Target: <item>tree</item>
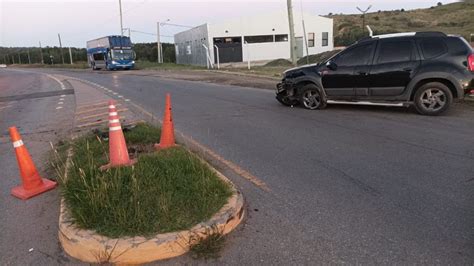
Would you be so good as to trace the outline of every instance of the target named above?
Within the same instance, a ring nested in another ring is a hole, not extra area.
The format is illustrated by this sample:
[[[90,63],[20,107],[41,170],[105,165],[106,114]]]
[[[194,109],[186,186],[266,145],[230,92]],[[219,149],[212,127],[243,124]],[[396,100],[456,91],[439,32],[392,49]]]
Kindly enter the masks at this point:
[[[442,2],[438,2],[437,5],[438,6],[442,6],[443,5]]]

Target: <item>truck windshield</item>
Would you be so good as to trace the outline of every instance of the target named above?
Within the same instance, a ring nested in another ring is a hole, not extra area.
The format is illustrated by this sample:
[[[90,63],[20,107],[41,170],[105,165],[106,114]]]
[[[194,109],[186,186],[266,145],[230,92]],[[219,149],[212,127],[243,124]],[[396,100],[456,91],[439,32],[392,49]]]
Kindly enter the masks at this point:
[[[112,50],[112,59],[115,60],[133,60],[133,51],[131,50]]]

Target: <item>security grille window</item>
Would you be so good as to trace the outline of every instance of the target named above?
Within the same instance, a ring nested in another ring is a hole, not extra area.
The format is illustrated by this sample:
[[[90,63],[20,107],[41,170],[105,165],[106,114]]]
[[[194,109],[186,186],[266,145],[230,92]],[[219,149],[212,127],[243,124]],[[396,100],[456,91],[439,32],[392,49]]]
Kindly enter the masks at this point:
[[[322,46],[328,46],[328,32],[322,32]]]
[[[225,37],[223,38],[214,38],[214,44],[220,44],[225,43],[229,44],[234,43],[241,43],[241,37]]]
[[[280,35],[275,35],[275,42],[287,42],[288,40],[288,35],[286,34],[282,34]]]
[[[186,53],[187,55],[191,55],[191,46],[189,45],[187,45],[186,49]]]
[[[260,35],[256,36],[246,36],[244,37],[244,41],[248,43],[262,43],[273,42],[273,35]]]
[[[308,47],[314,47],[315,45],[315,33],[308,33]]]

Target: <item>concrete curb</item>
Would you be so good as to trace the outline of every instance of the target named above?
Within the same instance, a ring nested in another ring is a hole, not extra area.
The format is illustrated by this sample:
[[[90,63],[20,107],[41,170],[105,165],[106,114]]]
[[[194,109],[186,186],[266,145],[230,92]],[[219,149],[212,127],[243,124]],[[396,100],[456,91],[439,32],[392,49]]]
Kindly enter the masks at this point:
[[[244,218],[244,200],[242,195],[231,181],[218,171],[210,166],[220,178],[230,185],[233,193],[226,204],[209,220],[199,224],[188,230],[163,234],[159,234],[152,238],[137,237],[119,238],[112,239],[98,234],[91,230],[80,229],[73,225],[67,208],[63,200],[61,201],[59,221],[59,239],[65,252],[71,256],[85,262],[94,263],[99,263],[108,262],[118,264],[140,264],[179,256],[187,252],[190,246],[196,238],[196,236],[205,237],[212,232],[219,232],[227,234],[237,227]]]

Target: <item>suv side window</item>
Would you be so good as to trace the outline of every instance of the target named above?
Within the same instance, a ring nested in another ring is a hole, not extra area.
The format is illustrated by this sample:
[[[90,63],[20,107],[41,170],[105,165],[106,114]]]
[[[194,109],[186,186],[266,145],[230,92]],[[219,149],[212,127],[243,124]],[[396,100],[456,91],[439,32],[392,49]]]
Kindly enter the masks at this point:
[[[335,59],[335,63],[339,66],[355,66],[366,65],[370,63],[371,62],[374,43],[372,42],[373,43],[364,44],[353,48],[345,52],[343,52]]]
[[[441,39],[437,38],[423,38],[423,40],[421,40],[420,45],[423,55],[425,59],[429,59],[434,58],[443,54],[447,52],[447,48],[443,41]]]
[[[378,56],[376,61],[379,64],[398,62],[404,62],[411,61],[415,56],[414,51],[415,47],[413,42],[409,40],[402,40],[400,41],[388,41],[380,42],[380,46]]]

